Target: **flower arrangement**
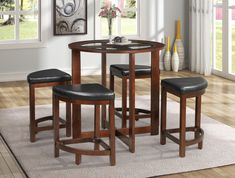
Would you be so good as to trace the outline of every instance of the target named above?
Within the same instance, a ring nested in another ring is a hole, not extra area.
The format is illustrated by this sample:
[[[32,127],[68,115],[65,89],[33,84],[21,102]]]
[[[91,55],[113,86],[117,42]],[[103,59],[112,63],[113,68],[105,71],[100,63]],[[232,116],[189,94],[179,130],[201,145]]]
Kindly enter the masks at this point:
[[[102,7],[100,12],[99,15],[99,16],[111,19],[114,18],[116,18],[118,13],[121,13],[121,10],[117,7],[114,5],[110,6],[112,7],[104,6]]]
[[[112,31],[112,19],[117,17],[118,13],[121,13],[121,10],[117,7],[114,5],[110,6],[106,6],[102,7],[100,12],[99,15],[100,17],[104,17],[107,18],[108,22],[109,36],[111,39]]]

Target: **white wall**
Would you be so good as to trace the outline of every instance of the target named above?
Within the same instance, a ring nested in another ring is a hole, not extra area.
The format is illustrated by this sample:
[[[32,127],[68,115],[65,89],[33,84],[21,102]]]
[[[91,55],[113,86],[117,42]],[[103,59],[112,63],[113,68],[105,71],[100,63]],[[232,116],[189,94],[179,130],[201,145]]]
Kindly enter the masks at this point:
[[[70,72],[71,60],[71,52],[67,47],[69,43],[81,40],[90,40],[94,39],[94,17],[98,15],[94,13],[94,5],[96,0],[88,0],[88,35],[64,36],[53,36],[53,11],[48,17],[50,26],[48,27],[47,42],[47,47],[41,48],[0,50],[0,81],[24,80],[29,72],[42,69],[51,68],[58,68]],[[183,29],[183,39],[188,40],[187,0],[147,0],[145,1],[141,0],[141,11],[142,15],[141,22],[141,38],[152,40],[162,41],[165,35],[175,36],[175,22],[179,17],[182,21]],[[82,64],[83,74],[98,74],[100,67],[100,55],[94,54],[83,53],[83,57]],[[126,61],[126,55],[122,55],[120,60],[118,55],[109,55],[110,60],[108,60],[108,64],[113,63],[120,63]],[[138,55],[137,63],[143,63],[148,64],[150,60],[140,60],[144,58],[149,58],[149,55]],[[53,10],[52,1],[50,1],[51,12]],[[188,46],[186,42],[184,46]]]

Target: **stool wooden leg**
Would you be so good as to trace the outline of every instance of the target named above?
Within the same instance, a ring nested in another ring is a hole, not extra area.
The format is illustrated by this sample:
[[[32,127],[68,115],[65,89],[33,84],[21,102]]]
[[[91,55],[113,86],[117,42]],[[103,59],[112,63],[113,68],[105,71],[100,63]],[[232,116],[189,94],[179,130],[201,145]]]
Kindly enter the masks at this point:
[[[94,122],[94,138],[96,139],[100,137],[100,105],[95,105],[95,109]],[[95,150],[99,150],[99,144],[95,142],[94,147]]]
[[[165,87],[162,87],[161,98],[161,128],[160,143],[163,145],[167,144],[166,143],[166,137],[165,133],[166,129],[166,115],[167,111],[166,113],[167,109],[167,93],[165,89],[163,88]]]
[[[129,151],[132,153],[136,152],[135,151],[135,54],[129,54]]]
[[[197,96],[196,99],[195,114],[195,128],[200,129],[201,125],[201,96]],[[203,142],[202,141],[198,143],[198,148],[201,149],[202,149],[203,145]],[[199,136],[199,132],[195,132],[195,138]]]
[[[68,102],[66,102],[66,136],[69,137],[71,136],[71,104]]]
[[[53,95],[53,115],[54,119],[53,117],[54,129],[54,155],[55,157],[59,157],[59,149],[56,147],[57,143],[58,141],[59,143],[59,101],[57,97]]]
[[[81,134],[81,105],[76,104],[72,104],[72,114],[73,112],[72,119],[72,125],[73,131],[72,135],[73,133],[73,138],[79,138]]]
[[[186,141],[186,137],[185,139],[186,135],[186,97],[182,96],[180,98],[180,135],[179,156],[181,157],[185,157],[185,153]]]
[[[122,80],[122,128],[126,128],[127,126],[127,77],[123,77]]]
[[[76,104],[72,104],[72,111],[73,109],[72,114],[73,112],[72,119],[72,123],[73,127],[72,125],[73,131],[73,138],[79,138],[81,135],[81,105]],[[76,154],[75,161],[75,162],[78,166],[81,162],[81,154]]]
[[[110,74],[110,90],[114,91],[114,75]]]
[[[29,102],[30,108],[29,106],[30,114],[30,122],[29,126],[30,134],[30,140],[31,142],[35,142],[36,138],[35,137],[35,131],[36,127],[35,116],[35,89],[34,87],[30,85],[29,88]]]
[[[75,162],[78,166],[81,162],[81,154],[75,154]]]
[[[111,166],[114,166],[116,163],[115,148],[115,126],[114,111],[114,101],[110,101],[109,108],[109,119],[110,125],[109,130],[110,134],[109,135],[110,151],[110,162]]]
[[[101,62],[102,72],[101,70],[102,74],[102,81],[101,81],[103,86],[106,87],[107,83],[106,78],[107,73],[106,69],[107,63],[107,58],[106,53],[102,53],[102,57],[101,61],[103,62]],[[102,127],[103,129],[107,128],[106,121],[106,115],[107,117],[106,109],[106,105],[102,105]]]

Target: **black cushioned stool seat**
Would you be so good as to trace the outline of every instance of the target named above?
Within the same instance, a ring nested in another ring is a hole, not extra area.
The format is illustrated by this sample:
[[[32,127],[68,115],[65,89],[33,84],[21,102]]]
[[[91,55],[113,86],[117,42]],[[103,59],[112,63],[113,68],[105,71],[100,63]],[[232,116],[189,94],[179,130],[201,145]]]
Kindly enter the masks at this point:
[[[36,134],[41,131],[48,130],[52,130],[53,126],[52,125],[44,126],[39,126],[39,123],[50,120],[51,120],[52,122],[53,118],[52,116],[48,116],[41,118],[35,118],[35,89],[38,88],[45,87],[49,87],[59,85],[66,85],[70,83],[71,81],[71,75],[60,70],[56,69],[45,69],[47,70],[42,70],[30,73],[27,77],[27,80],[29,84],[29,88],[30,116],[30,126],[29,124],[30,130],[30,141],[33,142],[36,140]],[[70,104],[66,104],[66,121],[65,121],[61,119],[61,123],[60,127],[66,127],[66,135],[69,136],[71,135],[71,108]]]
[[[114,98],[114,92],[110,90],[99,84],[95,84],[85,84],[75,85],[59,86],[53,87],[53,90],[54,94],[59,95],[63,97],[65,97],[69,99],[82,100],[113,100]]]
[[[127,64],[114,64],[110,66],[110,89],[114,91],[114,76],[118,77],[122,79],[122,107],[118,108],[115,108],[115,113],[121,120],[122,118],[122,128],[126,128],[127,126],[127,119],[129,119],[129,115],[127,115],[127,112],[129,112],[129,108],[127,106],[127,82],[129,78],[129,65]],[[142,65],[135,65],[135,77],[136,79],[151,78],[151,68],[150,66]],[[135,110],[136,116],[136,120],[140,119],[149,118],[150,118],[150,111],[148,110],[137,108]],[[105,121],[103,121],[103,125],[105,128]]]
[[[167,137],[179,145],[180,149],[179,150],[179,157],[185,157],[185,152],[186,146],[197,144],[199,149],[202,149],[203,138],[204,132],[201,128],[201,96],[204,94],[208,84],[204,78],[200,77],[191,77],[189,78],[177,78],[165,79],[161,81],[162,90],[161,97],[161,133],[160,137],[162,145],[166,144],[166,137]],[[180,97],[180,124],[179,128],[170,129],[166,129],[167,127],[166,122],[167,124],[167,93],[169,93]],[[191,127],[186,127],[186,98],[196,97],[195,108],[195,126]],[[194,139],[186,140],[186,132],[194,132]],[[175,133],[179,133],[179,139],[173,135]]]
[[[99,84],[82,84],[63,86],[57,86],[53,87],[53,91],[54,125],[54,131],[55,135],[54,140],[54,153],[55,157],[59,157],[59,149],[75,154],[75,163],[80,165],[81,161],[81,155],[100,156],[110,156],[110,165],[115,165],[115,131],[114,108],[114,100],[115,96],[113,91],[110,90]],[[63,101],[68,102],[73,105],[75,110],[82,105],[94,105],[95,110],[94,119],[94,132],[90,131],[82,132],[81,124],[81,118],[79,113],[79,119],[74,118],[72,119],[77,119],[72,121],[73,125],[73,131],[74,131],[72,139],[61,139],[59,131],[59,101]],[[100,109],[101,105],[109,105],[109,130],[103,130],[103,136],[105,131],[106,131],[105,135],[109,137],[109,144],[105,143],[101,138],[100,121]],[[82,149],[75,146],[73,144],[86,143],[90,143],[88,142],[94,143],[94,149],[84,148]],[[103,149],[99,149],[101,145]]]
[[[110,73],[113,75],[120,77],[125,76],[129,76],[129,65],[127,64],[115,64],[110,66]],[[136,76],[143,75],[150,75],[151,73],[151,68],[150,66],[142,65],[135,65],[135,74]]]
[[[182,94],[198,91],[203,89],[207,88],[207,82],[204,78],[200,77],[190,77],[188,78],[177,78],[165,79],[161,81],[161,85],[171,89]]]
[[[70,75],[67,73],[57,69],[45,69],[47,70],[42,70],[30,73],[27,77],[28,83],[31,84],[43,83],[56,82],[60,82],[71,81],[71,75]]]

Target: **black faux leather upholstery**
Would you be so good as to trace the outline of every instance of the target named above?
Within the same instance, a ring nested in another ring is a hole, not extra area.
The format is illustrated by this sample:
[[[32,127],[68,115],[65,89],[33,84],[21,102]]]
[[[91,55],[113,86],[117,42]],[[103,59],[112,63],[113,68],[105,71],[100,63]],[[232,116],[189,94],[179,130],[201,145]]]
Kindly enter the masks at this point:
[[[199,91],[203,89],[206,89],[208,85],[207,81],[204,78],[200,77],[190,77],[188,78],[176,78],[164,79],[161,81],[161,85],[163,86],[171,89],[182,94],[186,94],[187,93]]]
[[[119,77],[128,76],[129,76],[129,65],[127,64],[115,64],[110,66],[110,72],[111,74]],[[151,73],[151,68],[150,66],[142,65],[135,65],[135,74],[136,76],[141,75],[150,75]]]
[[[93,100],[91,101],[98,100],[113,100],[115,96],[114,92],[110,90],[99,84],[93,83],[95,84],[80,84],[74,85],[58,86],[54,86],[53,89],[53,93],[56,95],[73,100]]]
[[[71,79],[71,75],[69,75],[69,74],[57,69],[45,69],[47,70],[42,70],[30,73],[27,77],[27,80],[29,84],[45,83],[54,82],[61,82],[70,81]]]

